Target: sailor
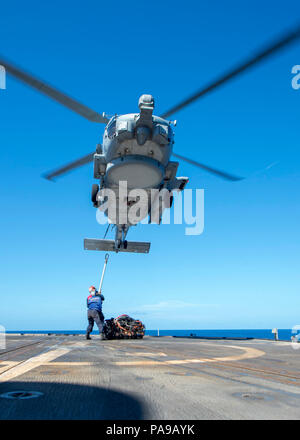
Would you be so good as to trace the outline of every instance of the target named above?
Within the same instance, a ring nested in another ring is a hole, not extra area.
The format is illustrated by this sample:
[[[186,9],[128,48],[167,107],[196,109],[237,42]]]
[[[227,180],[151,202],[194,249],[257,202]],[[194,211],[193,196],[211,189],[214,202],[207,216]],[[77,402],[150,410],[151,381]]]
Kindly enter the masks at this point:
[[[87,312],[88,320],[89,324],[86,331],[86,339],[91,339],[90,334],[93,329],[94,323],[95,321],[98,327],[101,340],[105,339],[103,332],[104,316],[102,312],[102,303],[104,300],[104,296],[96,290],[94,286],[89,287],[89,295],[87,298],[87,306],[88,310]]]

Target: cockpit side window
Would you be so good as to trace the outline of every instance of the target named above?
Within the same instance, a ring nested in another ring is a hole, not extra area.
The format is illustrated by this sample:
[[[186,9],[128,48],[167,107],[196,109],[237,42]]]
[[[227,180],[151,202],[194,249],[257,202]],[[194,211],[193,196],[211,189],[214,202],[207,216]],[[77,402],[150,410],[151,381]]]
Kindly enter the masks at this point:
[[[116,119],[115,119],[108,125],[107,130],[107,134],[109,138],[109,139],[113,139],[113,138],[116,134]]]

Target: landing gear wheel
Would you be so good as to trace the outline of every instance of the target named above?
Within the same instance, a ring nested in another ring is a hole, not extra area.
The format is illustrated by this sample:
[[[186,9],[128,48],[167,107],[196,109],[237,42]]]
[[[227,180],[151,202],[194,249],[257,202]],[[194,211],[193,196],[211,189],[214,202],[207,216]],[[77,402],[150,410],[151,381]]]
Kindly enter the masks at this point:
[[[91,197],[91,201],[92,201],[94,206],[97,207],[97,195],[99,191],[99,185],[95,184],[93,184],[92,187]]]

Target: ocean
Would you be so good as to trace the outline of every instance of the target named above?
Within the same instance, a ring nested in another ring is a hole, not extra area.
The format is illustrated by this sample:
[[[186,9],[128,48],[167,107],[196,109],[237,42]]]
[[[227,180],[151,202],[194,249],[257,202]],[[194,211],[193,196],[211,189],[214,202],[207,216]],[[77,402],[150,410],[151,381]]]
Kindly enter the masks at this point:
[[[267,339],[274,340],[274,334],[272,334],[272,329],[250,329],[218,330],[202,330],[194,329],[178,330],[159,330],[159,336],[175,336],[180,337],[195,336],[207,338],[246,338]],[[17,330],[15,331],[7,331],[8,334],[14,333],[33,334],[64,334],[68,335],[77,334],[85,334],[85,330],[40,330],[36,331],[22,330]],[[290,341],[293,334],[291,329],[278,329],[278,336],[279,340],[283,340]],[[158,330],[146,330],[146,335],[154,336],[158,336]],[[92,334],[98,334],[95,329]]]

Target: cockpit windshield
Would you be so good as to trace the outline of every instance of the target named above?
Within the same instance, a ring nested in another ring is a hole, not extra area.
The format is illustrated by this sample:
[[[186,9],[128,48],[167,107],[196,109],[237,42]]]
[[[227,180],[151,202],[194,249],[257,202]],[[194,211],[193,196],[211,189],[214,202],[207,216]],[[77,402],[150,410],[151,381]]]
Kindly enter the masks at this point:
[[[109,139],[113,139],[113,138],[116,134],[116,118],[114,117],[109,123],[107,127],[107,134],[109,138]]]

